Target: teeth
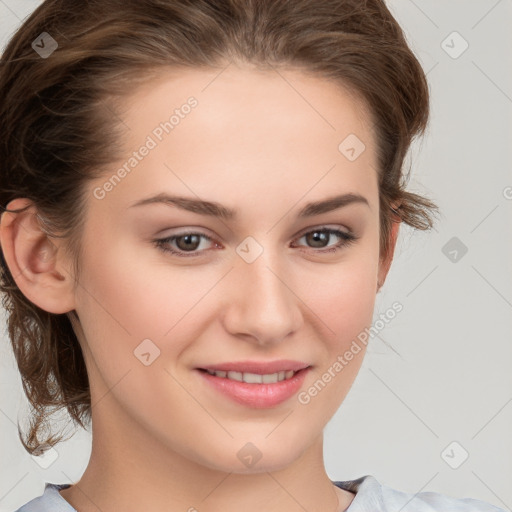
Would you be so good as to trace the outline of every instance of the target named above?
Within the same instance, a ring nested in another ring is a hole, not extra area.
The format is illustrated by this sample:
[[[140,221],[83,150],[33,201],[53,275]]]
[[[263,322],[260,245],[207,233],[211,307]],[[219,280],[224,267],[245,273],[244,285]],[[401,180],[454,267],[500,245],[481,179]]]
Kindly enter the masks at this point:
[[[268,374],[262,376],[262,382],[265,383],[275,383],[278,381],[279,375],[277,374]]]
[[[242,380],[247,383],[262,383],[263,381],[263,375],[254,374],[250,373],[246,373],[242,374],[237,374],[241,376],[241,380]],[[228,374],[228,379],[229,377],[229,372]]]
[[[233,380],[239,381],[242,382],[243,380],[243,373],[234,371],[229,371],[227,374],[227,378]]]
[[[262,375],[245,372],[244,373],[233,371],[225,372],[227,371],[216,371],[207,369],[207,372],[211,375],[247,383],[275,383],[292,378],[295,373],[293,370],[286,371],[282,371],[272,374],[266,374]]]

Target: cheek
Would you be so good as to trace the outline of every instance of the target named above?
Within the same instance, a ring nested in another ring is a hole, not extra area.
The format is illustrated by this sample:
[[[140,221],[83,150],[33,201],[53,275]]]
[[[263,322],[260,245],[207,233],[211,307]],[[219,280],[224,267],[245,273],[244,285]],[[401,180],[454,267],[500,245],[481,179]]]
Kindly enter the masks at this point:
[[[334,345],[338,346],[345,343],[371,323],[373,314],[377,288],[378,260],[378,250],[377,235],[361,240],[347,251],[343,258],[333,265],[321,265],[310,267],[302,276],[303,282],[310,283],[307,287],[303,287],[303,300],[318,316],[325,325],[322,329]]]
[[[327,306],[333,325],[333,329],[340,337],[340,341],[347,342],[347,337],[351,338],[355,336],[371,322],[373,313],[376,294],[376,282],[374,266],[366,267],[363,265],[359,264],[347,269],[343,274],[343,278],[336,290],[331,290],[330,301]]]
[[[312,301],[312,309],[317,312],[322,322],[318,322],[315,329],[321,342],[323,355],[310,383],[315,382],[320,378],[326,385],[327,389],[323,394],[323,398],[318,401],[324,404],[317,403],[318,414],[325,419],[333,414],[346,395],[356,377],[365,355],[367,338],[366,331],[371,325],[373,315],[375,296],[375,288],[369,283],[368,275],[362,272],[353,272],[342,273],[339,280]],[[326,404],[330,404],[325,411],[320,411]]]
[[[111,239],[106,241],[106,235],[97,245],[103,249],[93,251],[84,258],[84,270],[81,282],[83,286],[80,301],[86,309],[93,309],[98,316],[97,321],[118,332],[120,337],[129,337],[134,343],[139,339],[149,338],[160,339],[177,323],[198,300],[207,287],[204,278],[194,274],[193,269],[185,270],[178,268],[173,272],[169,272],[170,264],[166,263],[165,256],[161,256],[156,248],[148,248],[124,238],[116,239],[113,233]]]
[[[376,294],[376,279],[377,259],[369,249],[362,251],[338,266],[337,272],[332,272],[323,279],[316,277],[315,286],[308,289],[308,306],[316,313],[315,328],[316,336],[319,340],[318,354],[323,354],[319,363],[306,381],[302,392],[297,396],[299,409],[314,430],[322,428],[336,412],[348,393],[357,376],[365,355],[368,338],[365,330],[371,326]],[[310,279],[315,279],[311,274]]]
[[[106,238],[95,246],[105,249],[91,251],[84,256],[83,271],[77,301],[77,310],[81,319],[86,340],[102,379],[111,388],[127,371],[131,371],[130,381],[134,379],[137,372],[157,368],[170,368],[172,364],[188,346],[191,340],[198,338],[202,328],[201,315],[207,315],[204,311],[205,297],[219,279],[215,272],[197,267],[173,267],[158,253],[142,249],[127,241],[115,239],[113,235],[108,243]],[[147,367],[141,362],[142,354],[149,352],[152,363]],[[141,377],[148,385],[155,372],[147,372]]]

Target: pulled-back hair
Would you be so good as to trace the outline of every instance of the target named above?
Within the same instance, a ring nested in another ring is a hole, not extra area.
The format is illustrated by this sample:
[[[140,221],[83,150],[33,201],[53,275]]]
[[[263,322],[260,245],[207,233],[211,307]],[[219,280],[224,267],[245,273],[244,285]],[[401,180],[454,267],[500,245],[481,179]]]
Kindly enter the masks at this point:
[[[380,256],[387,254],[392,223],[401,221],[419,230],[431,229],[437,206],[426,198],[405,190],[408,176],[403,172],[404,160],[413,138],[425,131],[429,113],[429,92],[424,72],[405,40],[404,33],[382,0],[46,0],[28,17],[7,44],[0,63],[0,205],[5,212],[8,203],[19,196],[32,200],[42,227],[49,236],[62,238],[74,264],[75,280],[80,276],[81,236],[88,198],[84,192],[88,181],[103,176],[108,165],[122,157],[122,125],[116,108],[119,100],[166,68],[221,68],[230,62],[244,62],[259,68],[293,67],[333,80],[362,98],[372,117],[377,144],[380,217]],[[45,432],[50,414],[64,407],[75,422],[83,427],[91,420],[91,399],[85,361],[70,318],[77,313],[52,314],[36,306],[19,290],[0,250],[2,303],[8,314],[8,332],[27,397],[32,409],[29,431],[24,433],[17,427],[22,444],[29,453],[38,454],[63,439],[62,433]],[[56,51],[42,57],[31,44],[36,41],[52,41],[41,33],[48,33],[58,44]]]

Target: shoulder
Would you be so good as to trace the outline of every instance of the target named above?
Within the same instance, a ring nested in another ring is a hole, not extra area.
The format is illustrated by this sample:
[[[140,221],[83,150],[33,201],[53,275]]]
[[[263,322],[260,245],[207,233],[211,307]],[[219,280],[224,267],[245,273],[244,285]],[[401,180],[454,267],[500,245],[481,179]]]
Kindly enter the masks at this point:
[[[468,498],[457,498],[435,492],[422,492],[415,494],[399,491],[380,483],[371,474],[354,480],[344,481],[334,481],[333,483],[343,489],[356,493],[355,497],[346,512],[393,512],[397,510],[404,512],[505,512],[505,510],[479,500]]]
[[[46,483],[44,491],[42,495],[33,499],[14,512],[78,512],[60,495],[59,491],[69,486],[69,484],[60,484]]]

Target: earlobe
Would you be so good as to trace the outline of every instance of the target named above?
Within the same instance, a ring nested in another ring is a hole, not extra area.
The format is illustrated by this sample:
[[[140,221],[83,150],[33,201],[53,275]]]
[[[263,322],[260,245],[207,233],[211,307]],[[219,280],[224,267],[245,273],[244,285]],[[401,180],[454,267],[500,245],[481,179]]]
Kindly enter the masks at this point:
[[[17,285],[23,294],[32,302],[43,310],[57,314],[65,313],[74,309],[73,278],[65,269],[58,246],[53,243],[43,229],[37,217],[37,211],[31,200],[24,198],[18,198],[7,204],[7,210],[16,210],[29,206],[25,211],[17,213],[6,211],[2,213],[0,224],[0,242],[4,258]]]

